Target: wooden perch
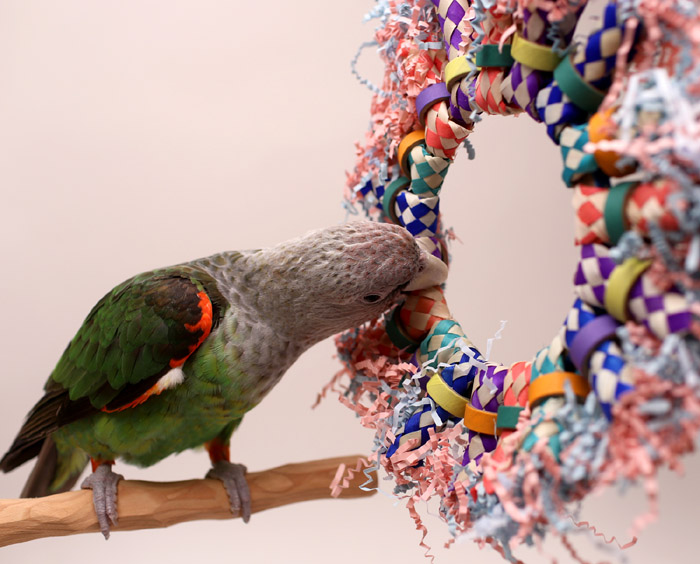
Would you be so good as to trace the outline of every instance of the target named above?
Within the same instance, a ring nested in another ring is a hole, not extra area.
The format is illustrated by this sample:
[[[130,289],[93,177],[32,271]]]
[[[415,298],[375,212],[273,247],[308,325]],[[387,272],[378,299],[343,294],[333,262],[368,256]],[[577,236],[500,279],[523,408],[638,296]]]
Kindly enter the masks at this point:
[[[230,511],[228,498],[221,481],[209,479],[174,482],[155,482],[123,480],[118,485],[118,500],[119,524],[112,531],[118,531],[165,527],[178,523],[195,520],[235,518]],[[92,502],[92,491],[80,490],[40,498],[0,500],[0,547],[46,537],[60,536],[100,531]],[[330,497],[330,485],[340,464],[354,468],[359,456],[348,456],[287,465],[246,475],[251,491],[253,513],[293,503]],[[373,495],[373,491],[363,491],[357,487],[367,479],[359,472],[339,497],[352,498]]]

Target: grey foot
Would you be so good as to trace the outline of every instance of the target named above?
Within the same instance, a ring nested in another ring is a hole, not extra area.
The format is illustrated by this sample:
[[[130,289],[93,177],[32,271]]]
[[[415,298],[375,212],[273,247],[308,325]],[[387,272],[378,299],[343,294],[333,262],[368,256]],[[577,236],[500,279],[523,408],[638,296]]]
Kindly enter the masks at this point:
[[[249,488],[245,476],[247,470],[245,466],[241,464],[236,464],[226,461],[219,461],[214,463],[212,469],[207,473],[206,478],[219,479],[223,484],[227,492],[230,502],[231,512],[235,515],[241,515],[243,521],[247,523],[250,519],[251,513],[251,500]]]
[[[110,464],[101,464],[98,468],[81,483],[81,489],[93,489],[93,502],[102,534],[108,540],[110,533],[110,521],[113,526],[117,526],[118,515],[117,510],[117,485],[119,481],[123,479],[122,475],[113,472]]]

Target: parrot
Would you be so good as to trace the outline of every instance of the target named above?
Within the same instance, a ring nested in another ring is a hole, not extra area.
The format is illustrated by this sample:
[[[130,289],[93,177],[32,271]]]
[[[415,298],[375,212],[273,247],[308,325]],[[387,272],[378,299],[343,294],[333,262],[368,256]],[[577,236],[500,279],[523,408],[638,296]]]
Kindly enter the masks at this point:
[[[212,464],[206,477],[222,480],[228,495],[232,513],[249,522],[251,505],[245,465],[230,462],[230,439],[246,413],[259,404],[292,364],[310,346],[334,334],[377,318],[424,279],[429,261],[410,233],[402,226],[371,221],[356,221],[315,231],[272,247],[248,251],[231,251],[139,274],[116,286],[94,306],[63,353],[44,386],[44,394],[28,414],[12,445],[0,461],[0,469],[6,473],[32,459],[38,458],[20,496],[37,497],[71,490],[90,461],[93,469],[80,487],[90,489],[101,532],[108,538],[111,527],[117,526],[117,484],[124,477],[111,469],[116,460],[147,468],[172,454],[204,446]]]

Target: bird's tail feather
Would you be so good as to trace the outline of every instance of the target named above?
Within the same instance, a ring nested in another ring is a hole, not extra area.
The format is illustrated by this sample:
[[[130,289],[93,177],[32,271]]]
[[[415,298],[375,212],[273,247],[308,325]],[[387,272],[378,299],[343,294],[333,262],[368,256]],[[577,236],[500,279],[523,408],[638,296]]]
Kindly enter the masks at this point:
[[[44,441],[33,469],[20,495],[23,498],[42,497],[48,495],[69,491],[77,482],[89,459],[85,453],[76,449],[68,453],[60,453],[50,435]]]

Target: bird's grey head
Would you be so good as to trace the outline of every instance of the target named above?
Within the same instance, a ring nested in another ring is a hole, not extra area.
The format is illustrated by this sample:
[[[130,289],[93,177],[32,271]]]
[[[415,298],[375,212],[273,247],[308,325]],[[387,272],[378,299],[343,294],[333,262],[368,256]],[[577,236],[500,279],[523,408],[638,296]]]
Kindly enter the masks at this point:
[[[274,303],[268,303],[264,308],[268,317],[272,317],[292,334],[315,341],[378,317],[396,302],[402,290],[422,270],[425,260],[413,237],[404,228],[390,224],[365,221],[349,223],[312,232],[302,237],[260,252],[264,263],[257,281],[262,296],[275,296]]]

